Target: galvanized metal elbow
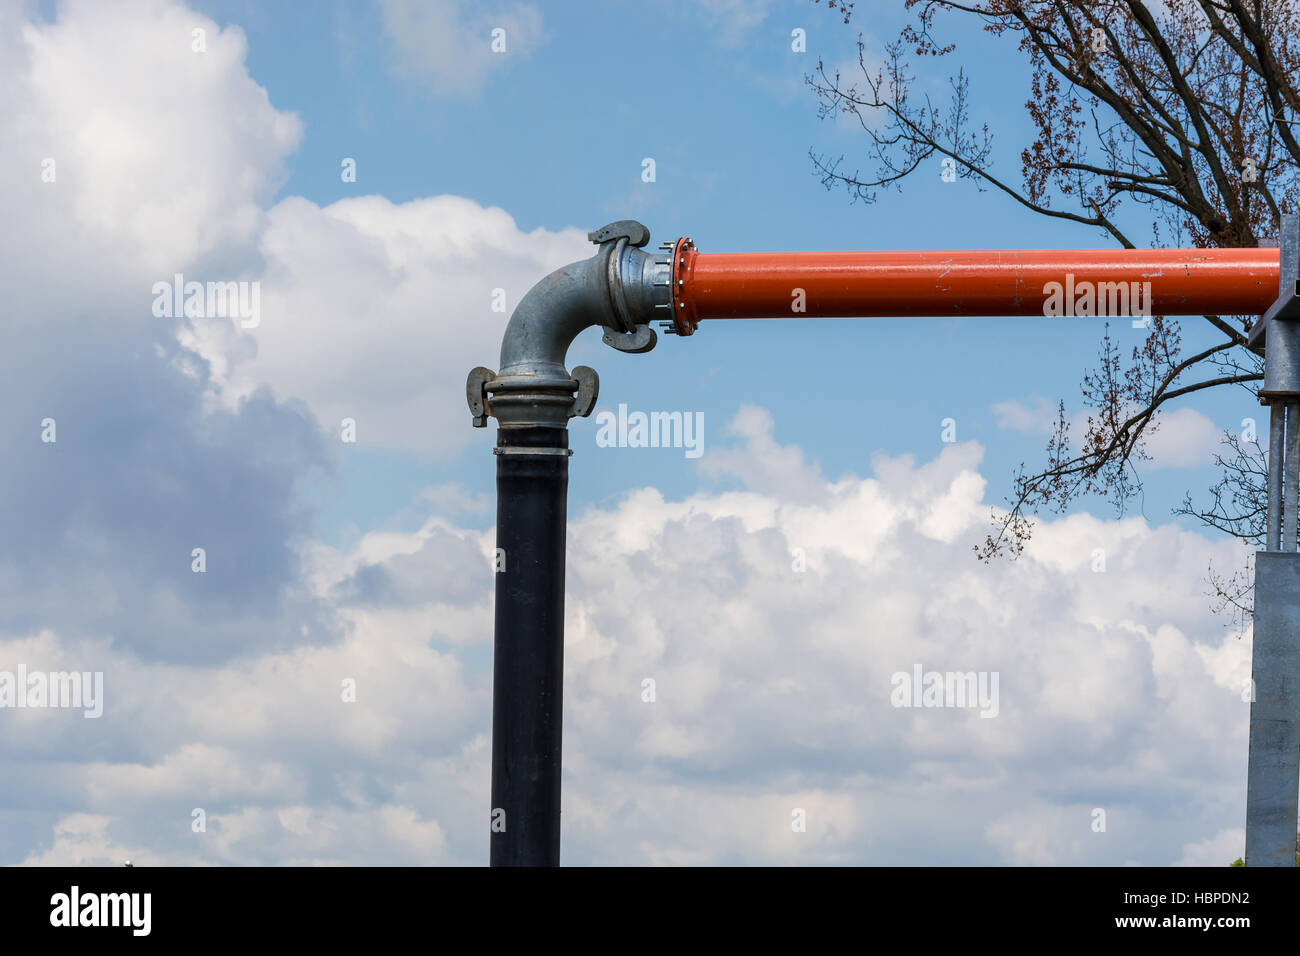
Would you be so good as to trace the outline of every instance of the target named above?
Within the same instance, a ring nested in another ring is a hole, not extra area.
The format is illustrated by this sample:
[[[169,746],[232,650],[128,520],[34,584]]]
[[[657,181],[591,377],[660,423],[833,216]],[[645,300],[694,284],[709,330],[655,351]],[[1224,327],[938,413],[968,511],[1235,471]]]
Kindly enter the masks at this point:
[[[580,365],[570,374],[565,365],[567,350],[579,333],[591,326],[604,328],[603,342],[621,351],[636,353],[652,350],[657,340],[651,321],[672,318],[672,244],[658,258],[641,250],[649,240],[649,229],[637,222],[624,219],[587,234],[600,247],[592,258],[564,266],[542,279],[524,296],[510,317],[502,342],[499,373],[479,366],[470,372],[466,394],[476,428],[485,426],[488,417],[496,417],[501,428],[566,427],[570,418],[589,416],[598,395],[598,377],[593,369]]]

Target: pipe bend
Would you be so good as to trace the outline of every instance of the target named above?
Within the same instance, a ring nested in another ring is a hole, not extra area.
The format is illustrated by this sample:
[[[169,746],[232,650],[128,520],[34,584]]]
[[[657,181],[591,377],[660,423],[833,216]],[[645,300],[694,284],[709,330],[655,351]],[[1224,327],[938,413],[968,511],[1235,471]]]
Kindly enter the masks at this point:
[[[654,318],[671,316],[671,257],[652,257],[638,247],[648,240],[648,229],[629,220],[613,223],[588,235],[600,247],[592,257],[559,268],[536,283],[514,308],[503,335],[498,373],[481,367],[472,370],[467,381],[467,396],[475,427],[484,427],[489,416],[497,419],[500,428],[567,427],[569,418],[588,415],[598,393],[598,380],[593,369],[576,369],[572,376],[565,366],[567,351],[578,334],[592,325],[605,327],[604,342],[623,352],[646,352],[655,345],[655,335],[649,324]]]
[[[612,324],[613,318],[605,274],[606,250],[602,249],[589,259],[568,264],[546,276],[529,290],[513,311],[503,336],[498,376],[532,376],[548,379],[569,379],[565,361],[568,348],[579,333],[587,327]]]

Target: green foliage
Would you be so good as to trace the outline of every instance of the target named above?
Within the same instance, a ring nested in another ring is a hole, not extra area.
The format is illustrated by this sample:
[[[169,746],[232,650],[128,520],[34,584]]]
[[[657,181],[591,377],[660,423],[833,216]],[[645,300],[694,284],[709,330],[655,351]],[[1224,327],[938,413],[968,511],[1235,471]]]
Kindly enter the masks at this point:
[[[1297,834],[1296,866],[1300,868],[1300,834]],[[1240,857],[1228,865],[1231,867],[1241,867],[1245,865],[1243,858]]]

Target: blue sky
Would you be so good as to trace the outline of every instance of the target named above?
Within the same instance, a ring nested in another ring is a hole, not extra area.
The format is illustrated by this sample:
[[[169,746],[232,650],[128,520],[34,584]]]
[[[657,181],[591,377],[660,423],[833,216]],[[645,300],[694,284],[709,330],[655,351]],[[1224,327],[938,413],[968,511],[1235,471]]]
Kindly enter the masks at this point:
[[[855,70],[858,33],[877,54],[907,19],[899,4],[875,4],[850,25],[811,3],[558,3],[546,5],[544,39],[487,70],[474,88],[465,92],[420,71],[387,33],[379,9],[347,2],[300,7],[236,3],[199,5],[215,21],[238,23],[249,37],[248,73],[267,89],[276,108],[299,113],[306,129],[280,194],[304,196],[320,204],[377,191],[395,202],[446,192],[507,210],[522,230],[596,227],[615,218],[641,218],[656,241],[691,234],[705,251],[1105,247],[1112,243],[1101,231],[1046,219],[968,181],[942,182],[938,161],[868,207],[819,184],[808,152],[866,156],[862,131],[817,116],[817,99],[803,81],[819,60]],[[602,407],[626,400],[630,408],[702,410],[711,442],[743,401],[756,401],[771,409],[779,438],[797,440],[830,476],[866,469],[875,451],[932,456],[938,449],[942,418],[957,418],[960,438],[982,442],[995,499],[1009,489],[1016,464],[1041,462],[1046,437],[999,429],[992,405],[1010,400],[1078,403],[1078,383],[1101,341],[1100,321],[1011,319],[816,320],[708,325],[691,340],[666,339],[647,357],[616,356],[589,331],[574,354],[602,374]],[[1026,72],[1006,69],[1007,45],[955,24],[960,51],[947,61],[920,64],[918,88],[944,102],[951,72],[963,68],[974,85],[974,119],[995,132],[997,171],[1014,183],[1021,149],[1032,137]],[[341,485],[321,492],[323,532],[351,522],[365,529],[402,508],[429,479],[428,466],[413,457],[357,449],[342,462]],[[603,500],[640,481],[679,493],[700,482],[691,461],[649,453],[615,461],[613,471],[573,468],[572,505]],[[1147,496],[1129,506],[1161,523],[1189,489],[1198,495],[1216,479],[1207,466],[1147,470]],[[1243,391],[1191,401],[1222,430],[1259,411]],[[491,476],[484,437],[454,460],[438,462],[442,475],[482,487]],[[571,438],[579,454],[592,446],[594,429],[579,421]],[[337,170],[344,155],[358,160],[358,182],[342,183]],[[1120,325],[1117,340],[1126,351],[1142,334]],[[644,157],[656,159],[655,183],[640,181]],[[791,30],[807,34],[807,53],[791,51]],[[1079,506],[1110,517],[1110,504],[1093,500]],[[1190,346],[1204,337],[1194,319],[1186,331]]]
[[[497,287],[511,306],[546,273],[589,252],[585,231],[630,216],[649,225],[654,241],[690,234],[704,251],[1102,247],[1104,236],[1039,218],[968,182],[943,183],[937,162],[868,207],[820,185],[807,153],[858,154],[863,133],[819,117],[803,78],[817,63],[852,64],[859,30],[875,53],[903,24],[901,3],[861,3],[853,25],[804,2],[236,2],[0,3],[0,178],[0,218],[26,226],[0,236],[0,278],[10,295],[0,386],[0,514],[0,670],[103,672],[103,714],[0,707],[0,863],[479,864],[486,859],[492,610],[493,432],[471,429],[463,382],[473,365],[494,366],[506,315],[489,307]],[[1023,559],[983,566],[972,555],[1019,462],[1041,461],[1043,403],[1071,408],[1103,332],[1097,319],[709,321],[641,356],[616,353],[586,331],[568,357],[601,373],[601,407],[702,414],[705,452],[597,446],[595,420],[573,422],[566,628],[564,860],[571,863],[1218,864],[1241,854],[1250,640],[1210,612],[1205,569],[1241,566],[1244,549],[1169,518],[1170,507],[1216,480],[1209,462],[1219,432],[1260,411],[1245,392],[1202,397],[1169,419],[1138,510],[1121,519],[1096,500],[1043,524]],[[957,64],[972,76],[974,118],[995,130],[998,168],[1013,179],[1027,138],[1027,77],[1005,42],[961,29],[954,58],[924,64],[917,87],[942,97]],[[892,677],[916,668],[1001,675],[997,720],[961,708],[908,709],[890,703]],[[227,315],[156,315],[150,290],[180,272],[189,280],[258,282],[261,324],[246,328]],[[490,30],[503,23],[508,52],[490,53]],[[1127,351],[1138,335],[1122,319],[1113,331]],[[44,419],[58,420],[58,442],[40,440]],[[790,50],[793,29],[806,30],[807,53]],[[343,159],[356,159],[357,182],[340,179]],[[943,419],[956,420],[956,443],[941,441]]]

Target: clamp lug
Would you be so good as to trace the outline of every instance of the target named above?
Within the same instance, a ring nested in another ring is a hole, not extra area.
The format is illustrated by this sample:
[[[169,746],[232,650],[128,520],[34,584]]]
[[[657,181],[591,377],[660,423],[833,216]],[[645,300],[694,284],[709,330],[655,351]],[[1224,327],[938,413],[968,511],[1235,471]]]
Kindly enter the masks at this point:
[[[472,416],[472,426],[478,428],[486,427],[488,414],[486,384],[497,376],[494,371],[485,367],[480,366],[472,369],[468,375],[466,389],[467,400]]]

